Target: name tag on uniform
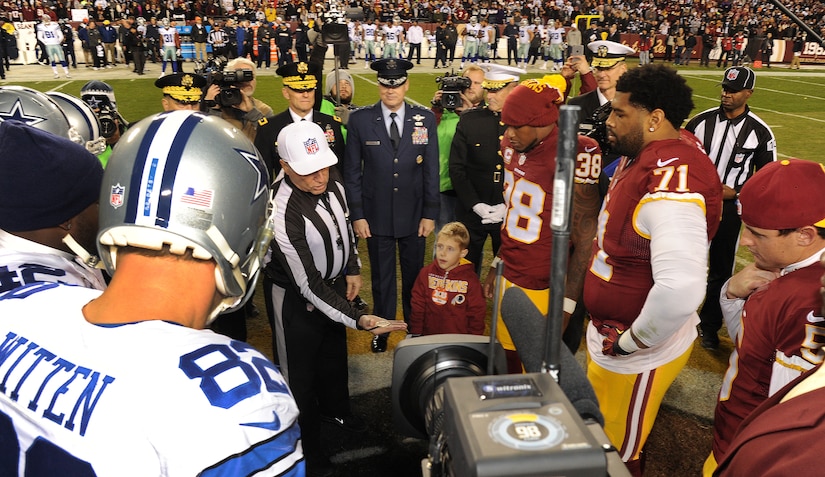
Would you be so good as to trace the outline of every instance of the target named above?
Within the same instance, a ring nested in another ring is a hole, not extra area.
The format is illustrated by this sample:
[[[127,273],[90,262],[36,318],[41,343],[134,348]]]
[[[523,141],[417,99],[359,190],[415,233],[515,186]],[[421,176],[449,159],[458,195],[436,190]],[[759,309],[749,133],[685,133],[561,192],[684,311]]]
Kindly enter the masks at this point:
[[[428,129],[425,127],[414,127],[412,135],[412,141],[414,145],[428,145]]]
[[[365,141],[365,145],[368,146],[380,146],[380,141]]]

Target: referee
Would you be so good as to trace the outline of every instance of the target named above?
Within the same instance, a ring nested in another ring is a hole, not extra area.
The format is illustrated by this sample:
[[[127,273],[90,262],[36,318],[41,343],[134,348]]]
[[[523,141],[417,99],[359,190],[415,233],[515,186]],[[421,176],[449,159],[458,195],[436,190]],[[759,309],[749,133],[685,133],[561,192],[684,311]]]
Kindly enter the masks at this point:
[[[300,121],[285,126],[278,135],[278,152],[285,177],[274,185],[274,225],[276,232],[271,246],[272,258],[265,271],[272,283],[272,307],[274,311],[276,349],[281,367],[299,407],[303,449],[306,456],[308,475],[328,475],[333,470],[321,447],[320,424],[323,419],[353,432],[365,430],[364,422],[352,414],[349,405],[346,327],[369,330],[375,334],[407,329],[404,321],[384,320],[374,315],[364,315],[351,304],[361,287],[360,269],[340,172],[333,166],[339,161],[329,147],[323,130],[314,122]]]
[[[719,346],[718,332],[723,320],[719,299],[722,285],[732,276],[741,226],[741,222],[737,210],[737,199],[739,190],[754,173],[765,165],[776,160],[776,140],[770,127],[748,108],[747,102],[755,88],[755,73],[747,67],[731,67],[725,71],[722,83],[721,103],[719,107],[702,112],[688,122],[685,128],[694,134],[702,143],[708,155],[715,165],[723,186],[723,211],[720,226],[711,243],[709,255],[709,271],[706,298],[700,314],[700,327],[701,343],[704,348],[714,350]]]
[[[214,57],[223,56],[227,56],[227,50],[228,38],[227,34],[223,29],[223,24],[220,20],[214,23],[214,28],[209,33],[207,38],[208,42],[212,47],[212,52]]]

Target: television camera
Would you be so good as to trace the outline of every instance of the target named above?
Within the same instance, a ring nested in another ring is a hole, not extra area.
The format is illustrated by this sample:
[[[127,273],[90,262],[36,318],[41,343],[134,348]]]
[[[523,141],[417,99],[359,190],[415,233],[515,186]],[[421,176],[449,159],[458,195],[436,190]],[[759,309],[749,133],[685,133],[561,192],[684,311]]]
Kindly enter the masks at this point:
[[[440,105],[445,109],[452,111],[462,106],[463,102],[460,95],[473,84],[471,79],[454,73],[446,73],[442,76],[436,77],[436,81],[440,86],[442,93]]]
[[[227,58],[223,56],[217,56],[204,63],[198,63],[194,72],[205,77],[207,81],[207,88],[213,84],[220,86],[220,93],[214,98],[217,105],[221,107],[232,107],[241,103],[243,99],[242,93],[237,86],[240,83],[248,82],[254,80],[254,73],[249,70],[226,70]]]

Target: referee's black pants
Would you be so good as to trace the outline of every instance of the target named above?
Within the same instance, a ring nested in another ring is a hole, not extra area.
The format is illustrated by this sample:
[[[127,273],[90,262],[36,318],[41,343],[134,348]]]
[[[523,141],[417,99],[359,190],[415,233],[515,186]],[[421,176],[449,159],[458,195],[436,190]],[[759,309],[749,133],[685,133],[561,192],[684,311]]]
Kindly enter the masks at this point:
[[[737,212],[736,200],[724,200],[723,205],[722,219],[716,234],[712,240],[709,251],[709,273],[705,301],[699,314],[700,320],[700,328],[705,335],[715,335],[720,330],[723,323],[723,317],[719,300],[722,286],[732,275],[735,264],[736,253],[738,246],[741,227],[741,221]]]
[[[308,460],[314,460],[322,456],[320,428],[322,415],[335,416],[346,416],[350,414],[349,399],[346,330],[344,325],[333,321],[310,305],[293,285],[282,288],[278,285],[271,285],[274,326],[279,329],[273,331],[279,339],[278,348],[281,370],[286,379],[300,411],[299,424],[301,428],[303,450]],[[346,281],[342,276],[331,285],[343,297],[346,293]]]

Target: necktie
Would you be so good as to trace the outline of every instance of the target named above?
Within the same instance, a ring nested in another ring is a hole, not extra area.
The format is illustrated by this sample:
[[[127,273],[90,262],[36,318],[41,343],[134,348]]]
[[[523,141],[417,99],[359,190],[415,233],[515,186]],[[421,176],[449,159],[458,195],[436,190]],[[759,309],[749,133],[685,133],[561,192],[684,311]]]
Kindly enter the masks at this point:
[[[394,148],[397,149],[400,142],[400,135],[397,124],[395,119],[398,115],[394,112],[390,114],[391,123],[390,126],[390,137]]]

